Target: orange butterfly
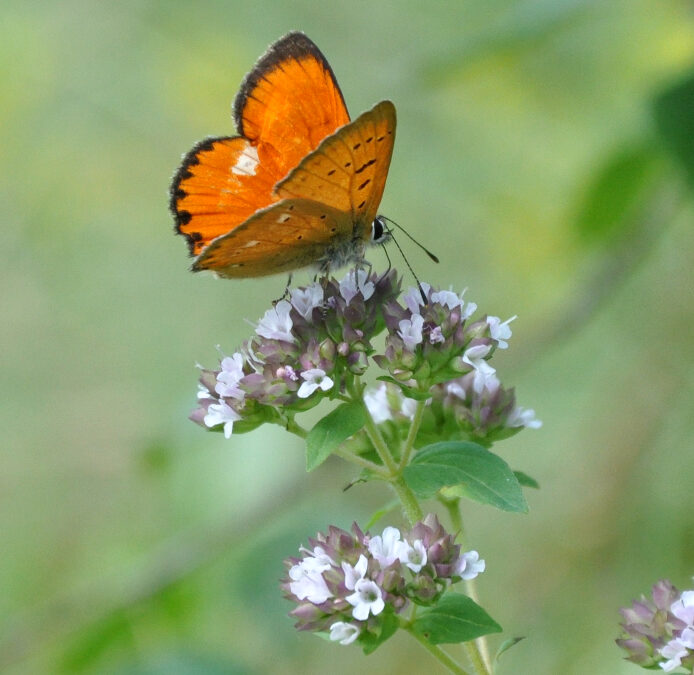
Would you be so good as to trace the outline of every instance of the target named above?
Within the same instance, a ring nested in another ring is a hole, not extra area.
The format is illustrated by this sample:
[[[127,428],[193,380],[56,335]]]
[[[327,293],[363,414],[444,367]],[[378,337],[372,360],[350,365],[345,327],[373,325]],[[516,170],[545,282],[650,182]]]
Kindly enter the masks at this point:
[[[239,136],[212,138],[199,142],[185,157],[172,182],[170,206],[176,221],[176,231],[187,238],[191,255],[196,256],[192,271],[211,270],[227,278],[258,277],[315,264],[323,271],[362,260],[367,243],[382,243],[388,237],[384,223],[377,215],[391,159],[397,118],[392,102],[384,100],[351,122],[340,90],[329,64],[315,44],[301,32],[290,32],[272,45],[246,77],[232,107]]]

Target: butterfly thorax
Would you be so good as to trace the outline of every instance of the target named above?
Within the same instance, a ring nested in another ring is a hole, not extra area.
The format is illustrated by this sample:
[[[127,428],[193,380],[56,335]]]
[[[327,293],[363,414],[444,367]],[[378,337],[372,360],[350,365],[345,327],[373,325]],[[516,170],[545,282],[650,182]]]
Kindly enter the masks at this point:
[[[382,216],[377,216],[369,226],[359,223],[355,224],[352,238],[334,237],[323,256],[317,261],[319,271],[326,274],[332,270],[353,264],[359,264],[364,261],[366,249],[369,245],[384,244],[390,239],[390,234],[386,227],[385,222]]]

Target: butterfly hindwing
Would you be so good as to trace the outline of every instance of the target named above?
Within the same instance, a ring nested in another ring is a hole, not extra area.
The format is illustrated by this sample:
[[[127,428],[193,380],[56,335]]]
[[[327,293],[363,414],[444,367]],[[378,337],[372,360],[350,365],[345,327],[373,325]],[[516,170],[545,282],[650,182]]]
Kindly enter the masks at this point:
[[[378,209],[383,192],[392,154],[396,123],[395,106],[389,101],[382,101],[371,109],[323,140],[316,150],[309,154],[275,188],[275,193],[282,198],[302,198],[318,201],[350,214],[353,223],[369,229]]]
[[[286,199],[259,211],[237,228],[213,241],[196,260],[193,266],[194,271],[209,269],[224,277],[257,277],[295,269],[330,259],[332,248],[348,246],[353,238],[351,218],[347,214],[324,204],[304,199]]]

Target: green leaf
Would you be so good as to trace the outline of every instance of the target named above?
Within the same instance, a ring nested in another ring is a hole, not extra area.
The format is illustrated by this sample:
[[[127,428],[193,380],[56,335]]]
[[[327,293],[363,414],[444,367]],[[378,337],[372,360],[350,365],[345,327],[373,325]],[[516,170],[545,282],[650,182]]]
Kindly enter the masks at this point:
[[[424,392],[409,386],[392,377],[386,375],[377,377],[377,380],[394,384],[400,388],[404,396],[416,400],[421,401],[429,399],[431,395],[429,391]]]
[[[363,633],[358,637],[358,642],[362,647],[365,654],[369,654],[373,652],[396,632],[399,626],[399,622],[396,616],[390,611],[386,611],[381,615],[382,619],[378,629],[378,633],[372,631],[373,629]]]
[[[523,472],[519,471],[512,471],[521,486],[537,489],[541,489],[538,481]]]
[[[515,638],[510,638],[504,641],[499,648],[495,656],[495,660],[499,660],[500,656],[514,646],[524,639],[524,637],[513,637]]]
[[[527,512],[528,508],[519,483],[513,472],[501,458],[477,444],[463,441],[444,441],[427,446],[419,451],[404,472],[404,477],[409,487],[421,498],[431,497],[441,488],[447,486],[456,486],[462,495],[479,502],[491,505],[503,510],[514,512]]]
[[[465,642],[490,633],[501,632],[501,627],[478,605],[466,595],[454,593],[445,594],[437,605],[420,613],[413,624],[413,629],[425,638],[432,644],[453,643]]]
[[[335,451],[342,442],[363,428],[366,422],[366,413],[364,407],[358,403],[342,403],[322,419],[311,429],[306,438],[306,467],[309,472],[316,468]]]
[[[657,166],[659,157],[653,146],[645,144],[640,146],[622,149],[610,156],[605,164],[599,169],[588,188],[575,219],[575,226],[580,236],[587,242],[602,241],[634,224],[633,217],[645,199]]]
[[[694,71],[690,71],[683,78],[656,97],[653,102],[653,109],[656,127],[666,146],[679,162],[690,182],[694,184],[694,113]]]
[[[397,498],[392,500],[385,505],[380,509],[373,512],[371,516],[367,522],[364,526],[364,530],[367,531],[373,527],[381,518],[391,511],[399,507],[400,506],[400,502]]]

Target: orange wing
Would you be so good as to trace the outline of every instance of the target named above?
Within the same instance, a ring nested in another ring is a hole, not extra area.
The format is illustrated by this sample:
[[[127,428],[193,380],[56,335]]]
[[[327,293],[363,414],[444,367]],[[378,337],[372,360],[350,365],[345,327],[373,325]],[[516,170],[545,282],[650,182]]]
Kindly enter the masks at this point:
[[[362,259],[366,242],[370,239],[372,223],[381,200],[392,154],[396,122],[395,109],[391,101],[383,101],[322,141],[318,148],[304,158],[275,189],[279,202],[259,211],[241,225],[215,240],[200,254],[193,266],[194,270],[212,269],[223,277],[252,277],[292,270],[312,264],[326,269]]]
[[[185,157],[172,182],[170,206],[176,221],[176,230],[187,238],[192,255],[198,255],[213,239],[234,229],[258,210],[278,200],[272,188],[328,135],[350,120],[340,90],[329,64],[315,44],[302,33],[292,32],[274,43],[246,77],[234,102],[234,115],[240,136],[207,139],[196,145]]]
[[[331,206],[350,215],[353,224],[362,238],[368,237],[382,197],[392,155],[396,124],[396,114],[394,104],[387,100],[381,102],[349,124],[323,140],[317,149],[306,157],[275,188],[275,193],[282,198],[300,198],[311,199]]]
[[[347,214],[331,207],[314,201],[288,198],[258,211],[245,222],[227,234],[213,241],[196,260],[191,268],[195,271],[210,269],[225,278],[243,278],[263,276],[296,269],[312,264],[329,265],[333,255],[349,255],[349,250],[354,248],[352,237],[352,222]],[[360,251],[352,251],[360,258]]]

